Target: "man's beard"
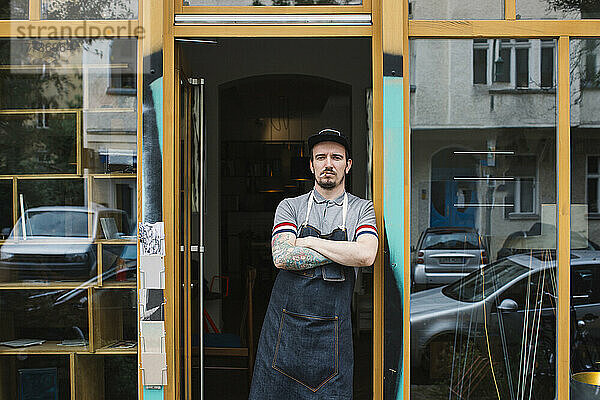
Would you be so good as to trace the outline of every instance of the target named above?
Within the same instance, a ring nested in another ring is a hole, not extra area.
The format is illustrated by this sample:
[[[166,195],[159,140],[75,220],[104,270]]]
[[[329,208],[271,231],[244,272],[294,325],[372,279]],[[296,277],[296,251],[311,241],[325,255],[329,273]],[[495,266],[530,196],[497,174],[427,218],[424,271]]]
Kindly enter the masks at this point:
[[[336,187],[336,182],[332,180],[330,181],[322,181],[317,179],[316,182],[321,188],[326,189],[332,189]]]
[[[344,183],[345,179],[344,180],[344,176],[340,182],[336,182],[335,178],[330,180],[322,179],[316,179],[316,183],[322,188],[328,190],[333,189],[339,185]]]

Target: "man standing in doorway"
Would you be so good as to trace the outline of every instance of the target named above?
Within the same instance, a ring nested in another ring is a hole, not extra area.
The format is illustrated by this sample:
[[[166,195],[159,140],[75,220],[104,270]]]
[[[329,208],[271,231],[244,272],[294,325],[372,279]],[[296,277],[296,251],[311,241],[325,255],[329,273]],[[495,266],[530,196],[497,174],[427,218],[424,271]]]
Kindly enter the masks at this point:
[[[315,186],[309,193],[293,198],[284,199],[277,207],[272,235],[272,253],[275,266],[280,269],[272,291],[259,342],[250,395],[251,400],[353,399],[353,359],[351,303],[357,268],[372,265],[376,256],[378,240],[373,203],[345,192],[345,178],[352,165],[348,140],[338,131],[325,129],[309,138],[310,168],[315,177]]]

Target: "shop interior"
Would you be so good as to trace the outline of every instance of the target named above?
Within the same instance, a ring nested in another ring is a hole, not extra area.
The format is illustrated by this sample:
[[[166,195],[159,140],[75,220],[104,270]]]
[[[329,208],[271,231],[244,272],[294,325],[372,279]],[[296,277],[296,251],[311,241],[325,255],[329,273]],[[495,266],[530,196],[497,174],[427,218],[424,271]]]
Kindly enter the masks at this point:
[[[194,78],[203,81],[204,160],[201,173],[205,180],[204,190],[205,208],[202,218],[194,212],[188,213],[192,236],[196,236],[202,220],[204,237],[203,282],[199,281],[200,253],[191,254],[189,277],[182,272],[181,281],[190,285],[191,320],[182,315],[182,333],[191,323],[191,397],[200,399],[200,329],[203,329],[204,353],[204,399],[247,399],[252,363],[270,294],[277,272],[271,260],[270,237],[275,209],[282,199],[306,193],[314,186],[308,165],[307,137],[324,128],[339,129],[351,138],[353,166],[346,189],[361,197],[371,198],[372,87],[371,42],[368,38],[190,38],[176,41],[180,62],[179,76],[183,86]],[[360,270],[353,301],[355,362],[354,395],[356,399],[370,398],[372,394],[372,292],[373,272],[371,267]],[[182,110],[180,121],[183,127],[190,117]],[[203,285],[203,307],[200,311],[199,285]],[[182,150],[190,143],[182,134]]]

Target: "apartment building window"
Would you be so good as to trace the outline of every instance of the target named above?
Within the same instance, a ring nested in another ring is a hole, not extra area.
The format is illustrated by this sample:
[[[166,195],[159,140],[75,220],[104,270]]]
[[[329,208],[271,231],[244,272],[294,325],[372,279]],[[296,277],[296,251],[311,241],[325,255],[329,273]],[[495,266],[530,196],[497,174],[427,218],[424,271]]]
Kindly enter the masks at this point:
[[[508,181],[506,189],[507,193],[505,200],[506,207],[505,209],[507,218],[510,214],[536,214],[538,207],[537,178],[537,158],[533,155],[526,155],[522,156],[516,156],[506,174],[512,179]]]
[[[488,39],[474,39],[473,44],[473,84],[487,84],[487,72],[488,46]]]
[[[531,47],[531,42],[527,39],[474,39],[473,44],[473,84],[488,84],[490,76],[492,83],[506,84],[517,88],[525,88],[529,87],[530,78],[529,55]]]
[[[585,65],[579,67],[583,69],[582,86],[587,88],[592,87],[596,88],[600,87],[600,68],[598,55],[600,42],[599,40],[589,39],[584,42],[582,58],[581,56],[580,59],[584,60]]]
[[[136,94],[136,72],[135,67],[136,45],[136,41],[131,39],[118,39],[111,42],[110,53],[110,61],[113,66],[110,70],[110,85],[107,92],[110,94],[121,94],[132,95]]]
[[[540,76],[540,86],[543,88],[551,88],[555,86],[554,79],[554,70],[555,50],[554,39],[541,39]]]
[[[588,209],[588,213],[599,213],[600,207],[599,205],[600,195],[599,191],[600,187],[599,180],[600,182],[600,156],[588,156],[587,161],[587,170],[586,189],[586,193]]]

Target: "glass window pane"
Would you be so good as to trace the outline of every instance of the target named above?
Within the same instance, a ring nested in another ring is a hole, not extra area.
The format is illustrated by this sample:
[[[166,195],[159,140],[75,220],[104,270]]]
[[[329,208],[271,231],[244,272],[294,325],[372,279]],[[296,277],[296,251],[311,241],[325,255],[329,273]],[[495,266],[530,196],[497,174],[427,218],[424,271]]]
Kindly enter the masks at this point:
[[[42,19],[55,20],[103,20],[126,19],[137,19],[138,13],[138,0],[89,0],[85,1],[81,0],[41,0],[41,15]]]
[[[193,6],[335,6],[362,5],[362,0],[184,0],[184,5]]]
[[[135,239],[137,219],[137,39],[68,39],[0,39],[0,143],[0,200],[4,206],[0,210],[0,318],[3,322],[0,337],[0,398],[38,398],[41,389],[52,398],[71,398],[71,389],[80,397],[137,398],[137,303],[136,288],[137,248]],[[85,4],[91,11],[97,6],[89,2]],[[40,343],[24,343],[34,338]]]
[[[516,0],[516,7],[517,19],[548,19],[561,20],[595,19],[600,18],[600,2],[593,1],[545,0]]]
[[[541,52],[541,87],[545,88],[549,88],[554,86],[553,78],[554,76],[554,47],[542,47]]]
[[[89,173],[127,173],[134,174],[137,168],[137,128],[136,57],[137,39],[94,39],[87,41],[79,39],[58,40],[46,39],[34,39],[0,40],[0,81],[3,85],[5,95],[0,98],[0,122],[8,128],[0,130],[0,135],[4,135],[3,142],[10,145],[0,150],[0,174],[51,173],[76,173],[82,169]],[[78,152],[76,146],[78,136],[84,147]],[[32,139],[24,141],[23,134]],[[18,157],[23,154],[32,153],[27,157]]]
[[[70,355],[66,354],[57,355],[53,354],[47,355],[21,354],[13,350],[13,354],[0,354],[0,375],[3,380],[0,392],[5,398],[18,398],[16,393],[21,393],[34,399],[39,393],[43,393],[51,398],[67,399],[71,398],[71,386]]]
[[[3,305],[4,316],[3,321],[4,329],[0,331],[0,343],[19,339],[38,339],[44,342],[36,345],[46,349],[56,346],[64,340],[82,340],[77,349],[85,351],[88,349],[89,331],[87,305],[87,288],[80,289],[48,290],[15,290],[1,289],[0,294],[0,300]],[[3,345],[0,350],[7,350]]]
[[[416,70],[411,75],[411,134],[411,295],[410,299],[411,341],[411,398],[444,399],[452,398],[479,399],[515,398],[526,397],[553,399],[555,390],[556,224],[556,95],[549,91],[526,91],[513,89],[528,86],[533,76],[540,76],[541,62],[529,65],[529,52],[541,48],[536,40],[487,40],[494,62],[503,57],[507,67],[488,66],[489,76],[500,75],[503,90],[497,90],[498,80],[489,84],[489,90],[476,89],[471,77],[465,73],[473,61],[468,58],[477,43],[467,39],[449,40],[419,39],[410,42]]]
[[[429,1],[409,0],[409,18],[425,20],[483,20],[504,19],[504,1],[491,1],[487,0],[483,1]]]
[[[9,179],[0,179],[0,201],[3,205],[0,209],[0,241],[6,239],[10,233],[12,229],[13,225],[13,216],[12,209],[11,205],[13,201],[13,195],[12,191],[13,185],[12,179],[8,178]]]
[[[473,53],[473,83],[487,83],[487,49],[482,49],[474,48]]]
[[[102,247],[102,263],[103,273],[102,271],[103,286],[109,286],[113,284],[117,286],[122,285],[136,285],[137,257],[137,248],[136,244],[128,244],[112,245],[104,244]]]
[[[0,20],[28,20],[29,3],[27,0],[2,0],[0,3]]]
[[[41,111],[33,113],[23,112],[3,114],[0,110],[0,136],[3,144],[0,148],[0,174],[5,175],[18,174],[22,175],[27,174],[62,173],[72,174],[77,172],[77,112],[52,112]]]
[[[522,88],[529,86],[529,48],[516,48],[516,83],[517,87]]]
[[[502,47],[499,52],[499,57],[494,59],[495,73],[495,82],[510,82],[511,60],[511,52],[512,52],[510,47],[506,48],[504,43],[502,43]]]
[[[571,298],[571,356],[570,361],[571,381],[571,398],[583,398],[596,392],[598,386],[582,383],[586,374],[600,374],[600,283],[600,270],[598,262],[600,258],[600,223],[598,162],[600,153],[600,131],[599,127],[600,100],[596,88],[587,84],[589,56],[596,53],[596,40],[588,39],[571,40],[571,67],[571,196]]]

